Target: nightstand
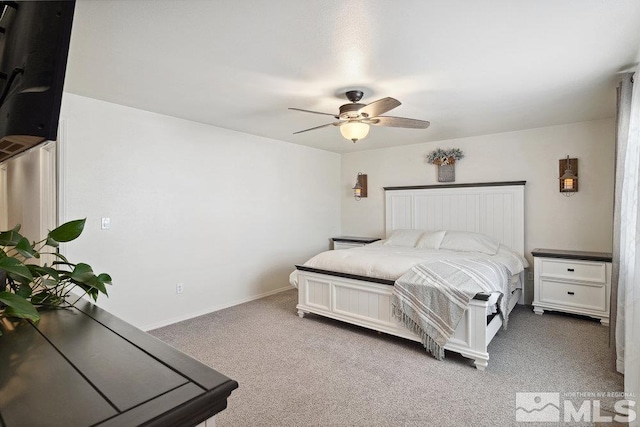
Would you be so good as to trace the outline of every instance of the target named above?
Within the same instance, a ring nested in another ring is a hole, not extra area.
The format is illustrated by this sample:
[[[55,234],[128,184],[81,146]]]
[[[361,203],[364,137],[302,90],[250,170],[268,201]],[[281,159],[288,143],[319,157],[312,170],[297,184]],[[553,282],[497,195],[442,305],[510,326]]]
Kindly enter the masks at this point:
[[[532,253],[534,260],[534,313],[541,315],[547,310],[559,311],[584,315],[599,319],[604,326],[609,324],[609,313],[611,282],[611,253],[588,252],[547,249],[534,249]]]
[[[333,250],[347,249],[364,246],[373,242],[381,240],[380,238],[363,237],[343,236],[335,237],[331,239],[333,242]]]

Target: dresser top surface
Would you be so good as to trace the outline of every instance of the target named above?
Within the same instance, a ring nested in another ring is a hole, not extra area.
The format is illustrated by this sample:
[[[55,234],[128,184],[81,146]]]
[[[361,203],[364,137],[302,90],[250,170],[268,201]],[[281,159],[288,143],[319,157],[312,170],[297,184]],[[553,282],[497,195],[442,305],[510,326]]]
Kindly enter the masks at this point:
[[[94,305],[81,301],[73,308],[43,311],[39,323],[35,324],[24,321],[3,323],[3,334],[0,339],[0,425],[9,427],[21,425],[38,426],[99,425],[103,426],[140,425],[151,421],[157,425],[177,426],[194,425],[209,418],[226,407],[228,395],[239,386],[237,382],[132,326]]]
[[[532,255],[535,257],[558,258],[565,259],[611,262],[612,260],[612,254],[607,252],[600,252],[580,251],[570,250],[537,248],[532,251]]]
[[[367,243],[371,243],[382,239],[375,237],[368,237],[346,236],[338,236],[331,239],[335,242],[344,242]]]

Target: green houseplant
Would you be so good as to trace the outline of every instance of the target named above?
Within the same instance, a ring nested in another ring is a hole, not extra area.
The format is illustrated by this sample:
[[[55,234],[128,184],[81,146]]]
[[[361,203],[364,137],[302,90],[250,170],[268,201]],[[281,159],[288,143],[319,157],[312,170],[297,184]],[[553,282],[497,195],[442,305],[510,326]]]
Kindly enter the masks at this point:
[[[111,277],[105,273],[96,275],[87,263],[72,263],[58,251],[59,244],[75,240],[83,231],[86,219],[70,221],[48,232],[47,237],[38,242],[31,242],[19,233],[20,224],[10,230],[0,232],[0,295],[0,318],[20,318],[35,322],[41,319],[38,310],[69,307],[74,305],[68,301],[69,294],[76,286],[95,300],[100,293],[107,295],[106,285],[111,284]],[[50,265],[39,265],[32,261],[47,253],[55,259]]]

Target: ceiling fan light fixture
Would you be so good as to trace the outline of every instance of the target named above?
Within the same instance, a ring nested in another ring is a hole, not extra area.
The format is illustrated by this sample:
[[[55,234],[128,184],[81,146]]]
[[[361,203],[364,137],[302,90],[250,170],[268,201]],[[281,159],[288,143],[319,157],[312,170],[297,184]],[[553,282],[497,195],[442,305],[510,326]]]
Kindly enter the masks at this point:
[[[290,108],[288,109],[309,113],[332,116],[338,121],[294,132],[294,134],[298,134],[331,126],[339,126],[343,137],[351,141],[355,142],[366,137],[369,132],[369,125],[404,128],[425,129],[431,124],[427,121],[400,117],[382,116],[387,112],[401,105],[400,101],[390,97],[386,97],[367,104],[358,103],[363,95],[362,91],[354,90],[346,92],[346,96],[352,102],[340,106],[338,115],[328,113],[296,108]]]
[[[369,131],[369,125],[367,124],[356,121],[352,121],[345,123],[340,126],[340,131],[343,137],[354,142],[364,138],[368,135]]]

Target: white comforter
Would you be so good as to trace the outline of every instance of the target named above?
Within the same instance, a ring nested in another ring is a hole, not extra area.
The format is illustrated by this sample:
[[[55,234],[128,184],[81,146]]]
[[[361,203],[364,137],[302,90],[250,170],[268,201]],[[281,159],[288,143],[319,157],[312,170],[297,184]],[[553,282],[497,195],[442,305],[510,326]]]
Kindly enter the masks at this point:
[[[510,249],[501,245],[496,255],[488,255],[477,252],[467,252],[438,249],[419,249],[412,247],[385,245],[383,240],[363,247],[341,250],[336,250],[323,252],[313,257],[303,264],[308,267],[331,271],[395,281],[416,264],[445,259],[463,259],[471,256],[476,257],[480,256],[504,264],[512,275],[517,275],[528,266],[526,259]],[[296,280],[294,273],[290,279]],[[297,287],[297,282],[292,284]]]
[[[420,249],[412,247],[385,245],[383,240],[363,247],[341,250],[332,250],[321,253],[313,257],[303,264],[305,266],[330,271],[383,279],[395,281],[415,265],[425,262],[447,259],[466,259],[470,257],[485,257],[504,264],[512,276],[512,289],[519,283],[517,275],[529,266],[526,259],[506,246],[500,245],[497,255],[489,255],[476,252],[468,252],[439,249]],[[487,311],[488,315],[496,312],[496,303],[501,293],[495,292],[490,295]],[[298,269],[290,274],[289,280],[292,286],[298,288]]]

